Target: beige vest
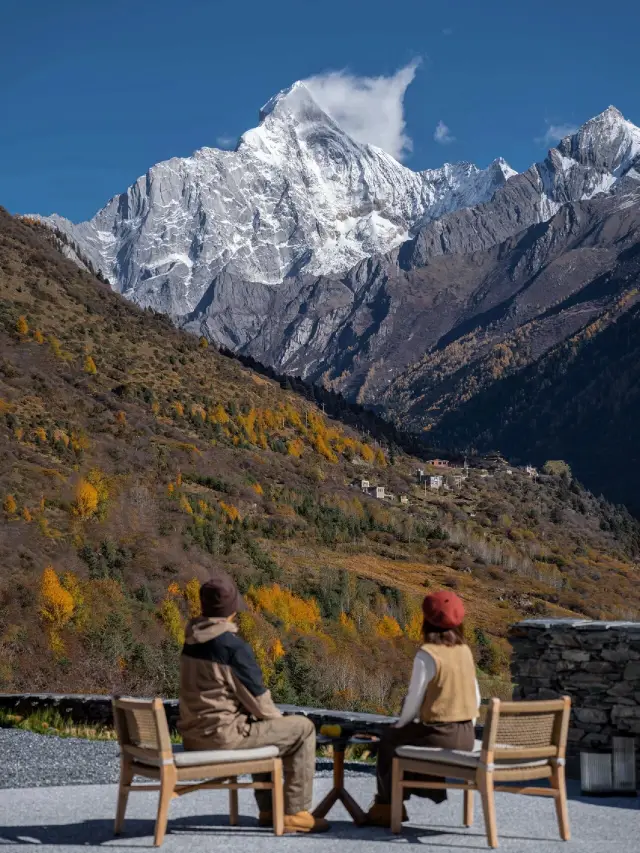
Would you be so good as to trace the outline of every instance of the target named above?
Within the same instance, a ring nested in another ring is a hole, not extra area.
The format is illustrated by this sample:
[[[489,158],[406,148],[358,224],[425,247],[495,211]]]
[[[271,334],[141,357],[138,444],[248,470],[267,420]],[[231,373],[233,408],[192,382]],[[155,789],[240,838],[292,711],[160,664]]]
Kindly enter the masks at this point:
[[[423,723],[433,723],[460,722],[475,719],[478,714],[475,665],[471,651],[468,645],[449,646],[426,644],[421,649],[433,657],[436,664],[436,676],[429,682],[419,717]]]

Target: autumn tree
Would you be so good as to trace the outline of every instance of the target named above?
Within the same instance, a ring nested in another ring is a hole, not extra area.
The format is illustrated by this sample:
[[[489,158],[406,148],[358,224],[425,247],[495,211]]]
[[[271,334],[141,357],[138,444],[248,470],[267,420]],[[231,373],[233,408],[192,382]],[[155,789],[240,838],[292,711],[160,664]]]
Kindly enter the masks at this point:
[[[170,597],[166,597],[162,602],[159,609],[159,615],[167,633],[177,647],[181,647],[184,642],[184,629],[183,620],[178,607],[174,599]]]
[[[86,374],[93,375],[97,375],[97,367],[94,360],[91,355],[87,355],[84,362],[84,370]]]
[[[4,510],[7,515],[12,516],[16,514],[17,510],[17,502],[12,494],[8,494],[5,498],[3,505]]]
[[[29,328],[27,320],[25,316],[21,315],[18,319],[16,325],[16,330],[20,336],[25,336],[29,333]]]
[[[85,479],[81,479],[78,484],[76,491],[76,498],[73,507],[74,513],[81,518],[86,519],[94,515],[98,507],[99,498],[98,491],[94,485]]]
[[[187,582],[184,593],[188,608],[190,617],[195,618],[201,615],[200,588],[200,583],[197,578],[193,578]]]
[[[64,651],[64,645],[59,633],[67,624],[73,615],[74,611],[74,602],[71,593],[63,587],[54,568],[50,565],[45,568],[42,575],[40,589],[40,613],[45,622],[50,626],[50,646],[56,656],[60,656]]]
[[[205,336],[201,336],[199,339],[199,349],[204,350],[208,348],[208,341]]]
[[[34,332],[33,336],[34,340],[37,344],[43,344],[44,342],[44,336],[40,329],[36,329]]]

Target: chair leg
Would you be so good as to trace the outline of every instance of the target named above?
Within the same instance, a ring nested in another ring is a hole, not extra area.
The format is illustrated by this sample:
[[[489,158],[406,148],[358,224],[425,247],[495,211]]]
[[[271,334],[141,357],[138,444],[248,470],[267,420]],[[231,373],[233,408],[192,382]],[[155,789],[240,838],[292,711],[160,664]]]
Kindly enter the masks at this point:
[[[474,817],[474,793],[472,789],[466,789],[464,792],[464,796],[463,823],[466,828],[472,826]]]
[[[239,814],[238,789],[229,789],[229,820],[230,826],[236,826],[238,823]],[[237,777],[232,777],[228,780],[231,784],[235,784],[237,781]]]
[[[562,840],[569,841],[571,836],[569,824],[566,785],[565,766],[556,766],[551,781],[552,787],[556,789],[558,793],[555,798],[555,804],[560,836]]]
[[[494,848],[498,847],[498,841],[496,821],[495,800],[493,778],[491,773],[481,772],[478,778],[478,785],[481,795],[485,825],[488,843],[490,847]]]
[[[391,832],[395,834],[400,834],[402,827],[403,786],[402,785],[404,774],[400,759],[396,757],[393,759],[392,770],[391,811]]]
[[[129,793],[128,786],[131,785],[134,775],[132,763],[123,756],[121,759],[121,765],[116,814],[114,826],[114,834],[119,835],[122,829],[125,816]]]
[[[161,780],[161,786],[154,838],[154,846],[158,847],[162,845],[165,836],[168,819],[168,815],[169,805],[174,793],[177,777],[175,767],[167,767],[162,769]]]
[[[278,758],[274,760],[272,775],[272,782],[273,786],[272,793],[272,806],[274,834],[281,837],[284,833],[284,801],[283,778],[283,767],[281,758]]]

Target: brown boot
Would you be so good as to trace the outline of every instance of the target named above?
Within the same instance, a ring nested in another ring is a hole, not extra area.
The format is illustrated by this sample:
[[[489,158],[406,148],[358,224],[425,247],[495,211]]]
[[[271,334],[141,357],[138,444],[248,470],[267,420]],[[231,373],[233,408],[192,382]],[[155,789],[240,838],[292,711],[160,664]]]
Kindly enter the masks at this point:
[[[285,833],[293,833],[297,832],[312,833],[320,833],[328,831],[330,827],[328,821],[324,818],[317,818],[307,811],[302,811],[292,815],[285,814],[284,819],[284,829]]]
[[[366,814],[366,821],[365,825],[382,827],[386,828],[390,828],[391,824],[391,805],[382,803],[374,803]],[[408,821],[408,815],[404,804],[402,810],[402,822]]]

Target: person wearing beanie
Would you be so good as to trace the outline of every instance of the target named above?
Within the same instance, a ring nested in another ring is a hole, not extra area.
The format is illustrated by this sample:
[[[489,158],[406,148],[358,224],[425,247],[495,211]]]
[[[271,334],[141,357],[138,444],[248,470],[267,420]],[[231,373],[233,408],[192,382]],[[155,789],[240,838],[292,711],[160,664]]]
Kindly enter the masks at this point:
[[[368,824],[389,827],[391,815],[391,778],[392,764],[396,749],[402,745],[468,750],[473,750],[475,737],[474,728],[480,705],[480,695],[472,653],[464,638],[464,605],[460,598],[448,589],[427,595],[423,602],[422,646],[415,656],[411,679],[400,717],[394,726],[390,727],[380,741],[377,760],[377,792],[375,800],[367,815]],[[406,789],[405,800],[413,793],[439,803],[447,798],[446,790],[430,789],[417,789],[412,792]],[[403,820],[409,819],[403,806]]]
[[[284,768],[285,832],[320,832],[329,829],[328,821],[311,815],[316,745],[315,727],[308,718],[300,716],[282,716],[264,685],[261,670],[250,645],[239,637],[235,616],[247,608],[233,580],[224,574],[205,582],[200,588],[201,616],[190,620],[187,626],[180,666],[179,730],[186,750],[233,749],[249,749],[268,745],[278,747]],[[255,790],[261,826],[273,824],[271,790]]]

